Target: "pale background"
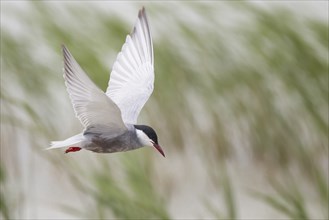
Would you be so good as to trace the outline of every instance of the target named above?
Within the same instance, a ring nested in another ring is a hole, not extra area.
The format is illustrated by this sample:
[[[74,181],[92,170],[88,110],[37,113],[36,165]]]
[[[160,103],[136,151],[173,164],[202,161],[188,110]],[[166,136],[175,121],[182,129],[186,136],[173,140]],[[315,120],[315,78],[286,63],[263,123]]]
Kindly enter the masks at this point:
[[[1,1],[1,145],[0,182],[1,186],[0,215],[5,219],[94,219],[107,218],[234,219],[328,219],[328,1],[251,1],[167,2],[45,1]],[[145,148],[125,153],[100,154],[84,151],[65,155],[62,150],[44,151],[52,140],[62,140],[79,132],[82,128],[74,114],[63,82],[61,44],[64,43],[96,84],[105,91],[111,67],[128,33],[132,30],[138,11],[142,6],[146,8],[153,36],[156,76],[154,93],[140,114],[139,123],[149,125],[156,129],[160,143],[166,154],[166,159],[153,149]]]

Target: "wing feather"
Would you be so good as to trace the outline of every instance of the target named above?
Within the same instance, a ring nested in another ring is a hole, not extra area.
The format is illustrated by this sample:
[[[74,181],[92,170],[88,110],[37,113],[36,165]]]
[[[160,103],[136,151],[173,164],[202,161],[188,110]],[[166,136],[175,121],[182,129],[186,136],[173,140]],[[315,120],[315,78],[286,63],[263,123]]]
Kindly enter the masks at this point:
[[[153,91],[154,78],[153,57],[153,48],[151,36],[145,10],[143,7],[139,12],[137,21],[131,34],[126,37],[125,43],[122,47],[121,51],[118,55],[111,72],[109,83],[106,93],[117,105],[120,109],[124,123],[131,124],[136,124],[139,113]]]
[[[86,128],[92,125],[103,125],[108,126],[112,128],[116,131],[124,131],[126,127],[122,120],[120,110],[116,104],[102,91],[93,83],[81,68],[67,48],[63,44],[62,48],[64,57],[64,77],[66,86],[75,112],[77,117],[83,125]]]

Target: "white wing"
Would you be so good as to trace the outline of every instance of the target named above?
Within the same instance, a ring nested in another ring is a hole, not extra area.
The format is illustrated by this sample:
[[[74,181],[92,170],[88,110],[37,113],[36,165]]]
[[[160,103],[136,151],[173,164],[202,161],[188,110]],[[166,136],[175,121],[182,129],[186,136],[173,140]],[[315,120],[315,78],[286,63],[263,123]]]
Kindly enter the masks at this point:
[[[119,107],[121,111],[123,121],[128,124],[136,124],[139,113],[142,108],[150,96],[153,90],[154,79],[153,56],[153,49],[151,36],[144,7],[139,12],[137,21],[132,33],[126,37],[126,41],[122,48],[121,52],[118,55],[111,72],[109,83],[106,93]]]
[[[64,77],[66,86],[76,115],[81,122],[86,128],[91,125],[106,125],[113,128],[117,130],[122,130],[126,129],[121,117],[121,112],[117,105],[102,91],[90,80],[73,57],[67,48],[63,44],[62,48],[64,57]]]

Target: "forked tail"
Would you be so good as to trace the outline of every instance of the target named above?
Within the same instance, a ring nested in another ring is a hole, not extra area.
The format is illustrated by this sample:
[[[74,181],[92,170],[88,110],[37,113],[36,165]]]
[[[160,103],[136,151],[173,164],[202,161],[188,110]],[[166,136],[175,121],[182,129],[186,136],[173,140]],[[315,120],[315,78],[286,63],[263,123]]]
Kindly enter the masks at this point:
[[[82,133],[81,133],[67,139],[63,141],[53,141],[52,140],[51,145],[47,150],[51,149],[67,147],[75,146],[76,147],[80,147],[81,149],[81,142],[85,140]]]

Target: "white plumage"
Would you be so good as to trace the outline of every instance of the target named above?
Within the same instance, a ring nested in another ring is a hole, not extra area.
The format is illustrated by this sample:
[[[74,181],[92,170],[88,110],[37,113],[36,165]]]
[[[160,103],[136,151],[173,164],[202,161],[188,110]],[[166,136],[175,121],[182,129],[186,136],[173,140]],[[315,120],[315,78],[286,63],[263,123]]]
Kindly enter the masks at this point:
[[[144,8],[138,13],[138,19],[131,34],[126,37],[126,41],[117,57],[112,69],[106,94],[120,107],[123,121],[128,124],[136,124],[139,113],[153,91],[154,78],[153,57],[153,49],[151,36]]]

